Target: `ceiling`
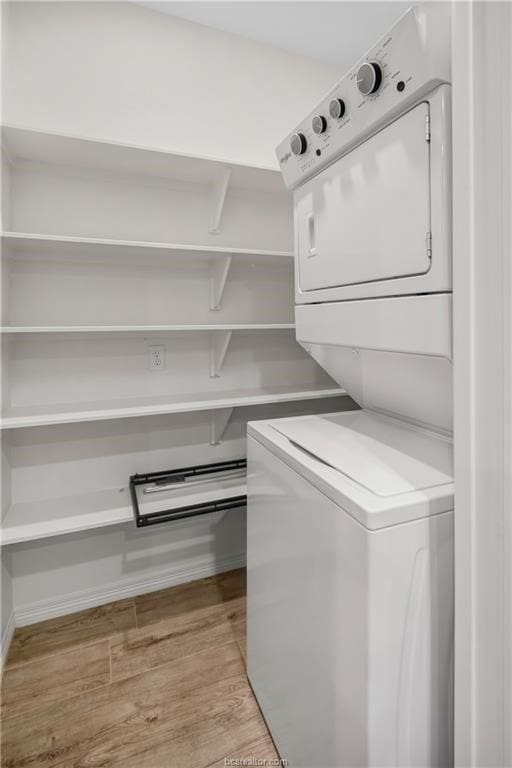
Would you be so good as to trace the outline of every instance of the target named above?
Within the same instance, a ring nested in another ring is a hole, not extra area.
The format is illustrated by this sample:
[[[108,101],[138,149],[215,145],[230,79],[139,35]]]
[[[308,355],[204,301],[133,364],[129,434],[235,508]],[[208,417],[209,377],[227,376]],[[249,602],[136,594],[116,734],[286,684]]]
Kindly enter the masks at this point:
[[[262,42],[336,65],[341,73],[350,67],[386,30],[412,3],[408,2],[351,0],[343,2],[320,0],[261,0],[201,1],[175,2],[171,0],[139,3],[155,10]]]

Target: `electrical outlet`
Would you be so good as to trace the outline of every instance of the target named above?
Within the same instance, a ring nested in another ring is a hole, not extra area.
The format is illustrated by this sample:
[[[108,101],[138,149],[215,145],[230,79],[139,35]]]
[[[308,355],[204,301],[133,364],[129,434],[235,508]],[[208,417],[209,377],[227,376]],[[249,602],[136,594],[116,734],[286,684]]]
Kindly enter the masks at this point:
[[[153,371],[160,371],[165,369],[165,345],[148,345],[149,359],[149,369]]]

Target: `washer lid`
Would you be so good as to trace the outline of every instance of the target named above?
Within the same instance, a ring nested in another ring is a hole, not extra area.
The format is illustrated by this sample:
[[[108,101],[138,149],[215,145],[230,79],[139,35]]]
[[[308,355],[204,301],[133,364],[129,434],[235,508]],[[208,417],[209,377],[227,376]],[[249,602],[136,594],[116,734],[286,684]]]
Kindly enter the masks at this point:
[[[362,486],[375,495],[382,497],[389,497],[453,483],[453,451],[451,442],[431,433],[364,411],[355,411],[329,415],[318,415],[274,421],[270,425],[293,444]]]

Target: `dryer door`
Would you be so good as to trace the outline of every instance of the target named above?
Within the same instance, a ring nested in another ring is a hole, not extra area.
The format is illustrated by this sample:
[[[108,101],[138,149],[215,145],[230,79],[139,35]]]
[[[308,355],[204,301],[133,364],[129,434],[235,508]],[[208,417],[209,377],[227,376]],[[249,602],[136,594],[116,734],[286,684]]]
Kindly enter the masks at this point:
[[[429,245],[430,221],[430,156],[426,127],[429,110],[428,103],[422,103],[330,166],[295,193],[295,209],[300,290],[304,292],[423,274],[429,271],[431,262]]]

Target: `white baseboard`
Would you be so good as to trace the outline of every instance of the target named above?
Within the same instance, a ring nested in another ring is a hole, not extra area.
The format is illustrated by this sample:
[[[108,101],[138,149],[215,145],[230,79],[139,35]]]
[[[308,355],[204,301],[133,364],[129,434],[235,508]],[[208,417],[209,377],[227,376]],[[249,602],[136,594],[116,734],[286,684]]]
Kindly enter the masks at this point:
[[[0,641],[0,670],[2,669],[8,654],[9,649],[16,625],[14,612],[11,612],[7,623],[2,634]]]
[[[97,588],[90,589],[51,599],[15,607],[15,626],[24,626],[123,599],[169,587],[245,566],[246,556],[244,552],[221,560],[209,558],[197,561],[175,569],[170,569],[138,579],[129,578]]]

